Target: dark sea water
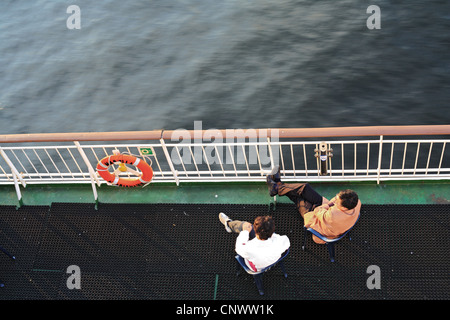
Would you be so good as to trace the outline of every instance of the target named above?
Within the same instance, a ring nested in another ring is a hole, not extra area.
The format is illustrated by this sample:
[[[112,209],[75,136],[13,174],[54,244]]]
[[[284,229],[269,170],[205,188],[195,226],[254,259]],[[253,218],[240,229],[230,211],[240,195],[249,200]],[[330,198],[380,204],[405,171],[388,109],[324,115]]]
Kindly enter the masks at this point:
[[[273,0],[98,0],[0,0],[0,134],[20,133],[141,130],[193,128],[195,121],[202,121],[203,128],[329,127],[337,126],[450,124],[450,1],[415,0],[403,1],[316,0],[311,1]],[[68,30],[65,22],[71,14],[66,12],[67,7],[74,4],[81,8],[81,29]],[[365,12],[372,3],[381,8],[381,29],[368,29],[365,22],[371,14]]]

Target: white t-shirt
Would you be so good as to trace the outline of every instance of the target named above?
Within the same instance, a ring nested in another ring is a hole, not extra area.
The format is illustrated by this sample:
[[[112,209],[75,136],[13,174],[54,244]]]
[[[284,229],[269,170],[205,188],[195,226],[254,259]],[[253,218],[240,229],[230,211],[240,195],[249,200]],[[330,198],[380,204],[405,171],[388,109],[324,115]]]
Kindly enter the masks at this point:
[[[249,241],[249,232],[246,230],[241,231],[236,240],[236,245],[235,250],[240,256],[244,258],[247,265],[254,271],[258,271],[276,262],[280,258],[282,253],[290,247],[290,241],[286,235],[282,236],[273,232],[272,236],[266,240],[260,240],[256,237]]]

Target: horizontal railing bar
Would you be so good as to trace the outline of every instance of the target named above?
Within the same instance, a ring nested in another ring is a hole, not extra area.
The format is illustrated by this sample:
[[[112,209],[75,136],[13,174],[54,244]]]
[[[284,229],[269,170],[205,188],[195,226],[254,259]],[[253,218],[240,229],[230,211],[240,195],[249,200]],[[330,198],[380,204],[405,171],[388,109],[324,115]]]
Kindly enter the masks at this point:
[[[12,143],[35,142],[58,142],[81,141],[107,141],[138,140],[158,140],[161,138],[162,130],[157,130],[153,131],[136,131],[114,132],[89,132],[67,133],[44,133],[22,134],[0,135],[0,143]]]
[[[438,176],[430,176],[425,175],[421,176],[401,177],[392,177],[386,178],[380,177],[378,180],[376,176],[367,177],[364,181],[378,181],[376,180],[385,181],[433,181],[448,180],[450,177],[450,175]],[[360,181],[357,177],[342,177],[338,176],[336,177],[307,177],[309,182],[337,182]],[[205,179],[195,180],[195,182],[200,183],[229,182],[261,182],[261,179],[255,178],[248,179],[240,178],[221,179]],[[64,181],[59,184],[89,184],[91,181]],[[44,185],[49,184],[50,181],[36,181],[28,183],[31,185]],[[156,180],[151,183],[173,183],[177,180],[173,179],[167,180]],[[293,182],[302,181],[304,177],[298,177],[295,179],[286,179],[285,182]],[[189,179],[178,178],[179,183],[187,183],[194,181]],[[0,185],[11,185],[6,183],[0,182]],[[102,182],[103,185],[106,185],[106,182]]]
[[[399,140],[386,140],[388,139],[384,140],[383,141],[384,144],[390,143],[394,143],[399,144],[407,142],[408,143],[439,143],[450,142],[450,140],[446,139],[429,139],[421,140],[417,139]],[[357,143],[360,141],[356,141]],[[332,143],[334,142],[329,142]]]
[[[289,141],[276,141],[268,143],[269,142],[260,141],[262,142],[222,142],[200,143],[166,143],[166,147],[192,147],[205,145],[208,146],[256,146],[254,145],[263,146],[276,146],[280,145],[284,146],[295,145],[316,145],[322,141],[303,141],[299,142]],[[409,143],[443,143],[445,142],[450,143],[450,139],[436,139],[432,140],[383,140],[383,144],[392,143],[396,143],[396,144],[408,142]],[[376,144],[380,142],[378,138],[377,140],[362,140],[330,141],[327,142],[331,145],[346,144],[350,145],[359,144]]]
[[[270,143],[262,141],[260,142],[215,142],[207,143],[209,142],[201,143],[166,143],[166,147],[189,147],[212,146],[210,147],[219,146],[266,146],[276,146],[283,145],[281,146],[298,145],[314,145],[321,142],[319,141],[275,141]],[[141,148],[152,147],[161,148],[161,145],[157,144],[120,144],[122,145],[113,144],[111,145],[81,145],[82,148],[125,148],[125,147],[132,148]],[[62,145],[58,146],[34,146],[12,147],[3,147],[3,150],[54,150],[64,148],[76,149],[78,147],[71,145]],[[422,140],[414,139],[412,140],[383,140],[383,144],[389,144],[393,143],[397,144],[408,143],[450,143],[450,139],[442,139]],[[359,140],[329,141],[329,145],[335,145],[342,144],[346,145],[363,144],[377,144],[381,141],[379,140]]]
[[[130,147],[134,148],[157,147],[161,147],[161,145],[157,144],[124,144],[118,145],[120,144],[102,145],[104,144],[100,145],[82,145],[80,146],[84,149],[89,148],[104,148],[102,147],[111,148],[115,147],[114,148],[118,147],[123,148]],[[8,147],[4,147],[1,149],[6,150],[18,150],[25,149],[23,150],[42,149],[60,149],[62,148],[66,149],[70,148],[71,149],[76,149],[78,148],[74,145],[60,145],[56,146],[28,146]]]
[[[414,126],[382,126],[348,127],[308,128],[278,128],[237,130],[231,129],[225,129],[217,130],[213,129],[205,130],[182,130],[183,134],[193,139],[201,137],[207,132],[209,137],[238,138],[260,137],[297,138],[340,137],[382,136],[411,136],[415,135],[419,136],[430,135],[450,135],[450,125],[418,125]],[[154,130],[152,131],[133,131],[111,132],[89,132],[67,133],[45,133],[23,134],[0,135],[0,143],[48,142],[81,141],[119,141],[172,139],[175,136],[179,136],[181,131],[173,130]]]
[[[214,142],[192,143],[166,143],[166,147],[192,147],[204,145],[209,146],[242,146],[240,145],[247,146],[265,146],[272,145],[270,146],[285,145],[315,145],[321,142],[321,141],[271,141],[269,144],[267,141],[241,142]],[[379,142],[379,140],[366,140],[362,141],[333,141],[328,143],[333,144],[339,144],[344,143],[352,144],[356,143],[360,144],[375,143]],[[434,142],[441,141],[442,140],[438,140]],[[450,140],[447,141],[450,142]]]
[[[267,169],[259,170],[260,169],[246,170],[247,169],[213,170],[178,170],[178,173],[184,175],[189,174],[194,175],[203,174],[207,175],[216,174],[221,175],[226,174],[230,175],[243,174],[247,175],[252,174],[258,175],[270,172],[271,168],[267,166]],[[450,168],[427,167],[429,168],[401,168],[395,169],[385,168],[381,168],[380,172],[389,174],[390,173],[401,172],[405,173],[414,172],[427,172],[450,171]],[[50,172],[46,173],[21,173],[22,176],[31,178],[36,177],[44,177],[48,176],[61,178],[61,176],[83,177],[87,173],[83,172]],[[370,173],[376,173],[378,169],[376,168],[362,168],[358,169],[334,169],[328,170],[329,173],[334,174],[339,174],[346,173],[350,174],[357,173],[365,174]],[[317,168],[313,169],[307,170],[298,169],[294,170],[286,169],[282,170],[282,176],[295,173],[298,174],[305,173],[312,174],[317,173]],[[170,175],[172,171],[154,171],[154,177],[161,175]],[[12,177],[12,174],[0,174],[0,177]],[[120,176],[127,176],[127,173],[119,173]]]
[[[376,174],[368,175],[356,175],[351,174],[342,176],[343,175],[337,175],[319,176],[316,171],[315,174],[306,176],[307,175],[288,176],[282,177],[282,181],[287,181],[292,180],[297,181],[306,178],[317,178],[321,180],[326,179],[333,179],[346,180],[348,179],[361,181],[361,177],[365,177],[364,181],[371,178],[376,179],[377,175]],[[446,179],[450,177],[450,169],[447,174],[440,174],[439,176],[426,174],[425,173],[412,175],[403,175],[399,174],[391,175],[382,175],[381,178],[388,180],[392,178],[403,179],[412,179],[419,178],[421,179],[426,177],[435,179]],[[27,183],[56,183],[54,182],[63,183],[71,182],[88,183],[91,181],[88,177],[84,178],[80,177],[81,178],[69,178],[60,180],[47,178],[41,179],[33,179],[27,180]],[[254,175],[250,177],[242,175],[238,176],[233,175],[229,176],[218,175],[218,176],[207,180],[228,180],[232,179],[247,180],[257,179],[255,181],[261,182],[261,175]],[[185,181],[204,179],[205,177],[194,176],[180,176],[179,179]],[[152,182],[165,181],[174,181],[174,177],[164,176],[166,177],[159,176],[158,179],[151,180]],[[0,179],[0,183],[2,182],[11,183],[7,180]],[[101,183],[106,184],[106,181],[101,181]],[[208,175],[206,176],[210,177],[212,176]]]
[[[184,130],[184,134],[189,135],[193,138],[195,133],[198,136],[203,136],[203,133],[208,132],[208,136],[214,137],[219,136],[226,138],[242,138],[250,136],[254,133],[253,137],[266,137],[293,138],[335,137],[376,136],[385,135],[383,136],[430,135],[446,135],[450,134],[450,125],[417,125],[415,126],[376,126],[354,127],[339,127],[317,128],[278,128],[235,130],[231,129],[223,130],[213,130],[215,129],[203,130]],[[170,139],[178,131],[174,130],[165,130],[162,134],[162,139]],[[202,135],[198,134],[201,131]]]
[[[244,169],[214,170],[210,170],[206,169],[202,170],[177,170],[179,174],[190,174],[194,175],[199,174],[204,174],[208,175],[213,174],[218,174],[223,175],[224,173],[232,175],[239,174],[264,174],[270,172],[271,168],[267,165],[267,169],[259,170],[261,169],[254,169],[250,170]],[[439,171],[450,171],[450,168],[440,167],[434,167],[422,168],[416,167],[418,168],[381,168],[380,173],[401,172],[407,173],[410,172],[417,172],[426,171],[430,172]],[[35,177],[50,176],[54,177],[69,176],[84,176],[86,172],[48,172],[44,173],[22,173],[21,175],[25,177]],[[368,172],[377,172],[377,168],[373,168],[345,169],[339,168],[341,169],[331,169],[327,171],[332,174],[351,173],[358,173],[365,174]],[[296,173],[317,173],[317,168],[313,169],[305,170],[297,169],[293,170],[289,169],[282,169],[282,175],[286,175]],[[163,175],[170,175],[172,171],[154,171],[154,176]],[[0,177],[5,176],[12,177],[12,174],[8,173],[9,174],[0,174]],[[126,176],[126,173],[118,173],[122,176]]]
[[[199,175],[212,176],[217,175],[217,177],[230,178],[242,176],[247,178],[249,173],[257,177],[263,174],[267,174],[269,170],[249,170],[251,171],[238,170],[210,171],[204,170],[202,171],[180,171],[179,174],[184,175],[184,179],[188,178],[195,180]],[[57,182],[68,180],[77,180],[90,181],[89,177],[85,177],[80,173],[76,173],[70,174],[73,177],[64,177],[70,173],[53,173],[49,174],[33,174],[23,175],[23,177],[28,178],[27,182],[34,180],[43,180],[52,178],[50,181]],[[381,176],[386,177],[403,176],[407,177],[406,173],[411,173],[416,172],[416,175],[407,175],[410,176],[417,176],[421,173],[442,171],[450,173],[450,168],[415,168],[409,169],[381,169]],[[356,171],[353,169],[348,169],[344,170],[330,170],[329,172],[333,175],[339,175],[346,174],[350,176],[356,173],[359,178],[378,174],[377,173],[377,169],[357,169]],[[306,172],[310,176],[317,175],[317,170],[296,170],[295,172],[299,177],[304,176],[306,177]],[[168,176],[170,172],[163,172],[163,175],[159,172],[155,172],[154,177],[155,180],[162,179],[170,179],[173,177]],[[289,178],[287,175],[295,173],[293,170],[285,170],[282,175],[282,178]],[[6,177],[6,178],[13,177],[9,173]],[[120,176],[128,176],[125,174],[120,174]],[[58,177],[54,180],[52,177]]]

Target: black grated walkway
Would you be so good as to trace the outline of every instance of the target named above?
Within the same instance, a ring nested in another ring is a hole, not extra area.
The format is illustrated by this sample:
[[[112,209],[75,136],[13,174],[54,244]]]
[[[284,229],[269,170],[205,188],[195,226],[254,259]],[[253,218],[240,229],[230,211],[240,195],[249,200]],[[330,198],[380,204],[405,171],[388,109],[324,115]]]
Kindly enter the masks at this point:
[[[274,212],[266,205],[168,204],[100,204],[97,211],[92,204],[54,203],[50,206],[24,206],[17,210],[12,206],[0,206],[0,245],[16,256],[16,262],[12,262],[6,255],[0,253],[0,281],[6,284],[0,291],[0,300],[32,299],[110,299],[219,300],[235,300],[355,299],[359,300],[374,299],[450,299],[450,258],[447,251],[450,246],[450,205],[363,205],[361,217],[352,234],[352,241],[345,239],[336,244],[336,263],[330,263],[326,246],[315,244],[309,236],[306,251],[300,250],[303,231],[301,218],[291,204],[278,204]],[[283,278],[279,267],[272,268],[264,277],[266,295],[260,298],[251,277],[243,272],[239,278],[235,274],[234,243],[236,235],[227,233],[217,217],[221,210],[232,218],[252,221],[257,215],[270,214],[274,216],[278,233],[288,235],[291,241],[291,251],[285,262],[288,278]],[[68,289],[66,283],[69,276],[66,272],[69,265],[78,265],[81,271],[81,289]],[[367,289],[368,276],[367,269],[372,264],[381,269],[381,289]]]

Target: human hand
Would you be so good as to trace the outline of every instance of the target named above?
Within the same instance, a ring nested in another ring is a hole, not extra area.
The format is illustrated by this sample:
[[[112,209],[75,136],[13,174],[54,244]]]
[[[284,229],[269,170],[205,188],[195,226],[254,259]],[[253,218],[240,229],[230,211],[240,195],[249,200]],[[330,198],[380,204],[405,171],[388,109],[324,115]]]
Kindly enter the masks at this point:
[[[247,222],[245,223],[244,223],[242,228],[244,229],[242,230],[248,230],[246,231],[251,232],[253,228],[252,226],[253,225]]]
[[[330,207],[334,205],[336,200],[336,197],[333,197],[328,203],[328,204]]]

